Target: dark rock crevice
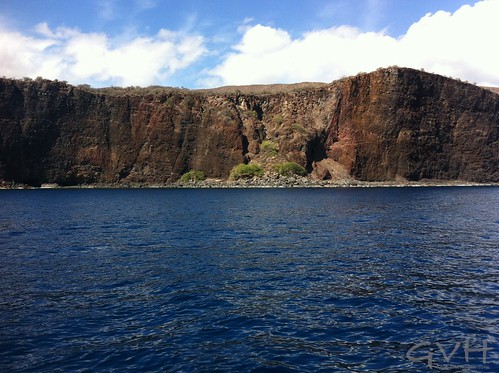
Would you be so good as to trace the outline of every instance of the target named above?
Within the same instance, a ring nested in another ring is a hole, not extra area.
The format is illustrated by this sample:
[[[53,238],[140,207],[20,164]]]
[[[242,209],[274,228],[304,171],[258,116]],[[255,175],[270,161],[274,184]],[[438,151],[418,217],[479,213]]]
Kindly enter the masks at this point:
[[[323,160],[327,158],[326,143],[327,135],[325,131],[320,133],[316,133],[309,141],[308,139],[305,152],[306,154],[306,169],[308,173],[312,172],[314,162],[318,162]]]

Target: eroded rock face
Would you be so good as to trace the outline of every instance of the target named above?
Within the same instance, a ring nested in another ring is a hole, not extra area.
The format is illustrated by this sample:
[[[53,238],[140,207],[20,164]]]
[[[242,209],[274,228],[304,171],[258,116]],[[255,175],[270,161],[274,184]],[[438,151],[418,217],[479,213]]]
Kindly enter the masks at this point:
[[[432,179],[499,182],[499,95],[473,85],[411,69],[389,68],[335,82],[269,92],[243,93],[235,89],[231,92],[146,89],[107,91],[75,87],[60,82],[0,80],[0,179],[35,185],[54,183],[65,185],[96,183],[128,183],[163,184],[175,181],[185,172],[192,169],[204,171],[208,177],[226,178],[234,164],[251,161],[267,165],[284,160],[297,162],[308,169],[314,179],[354,178],[367,181]],[[259,151],[263,140],[271,141],[279,152],[269,157]]]
[[[174,93],[165,95],[121,96],[93,93],[59,83],[24,83],[2,80],[0,84],[0,178],[31,184],[53,182],[63,185],[103,182],[126,182],[164,183],[173,181],[190,169],[200,169],[214,177],[225,177],[233,165],[244,161],[246,143],[242,123],[234,106],[224,102],[220,103],[208,96]]]
[[[497,181],[499,177],[499,147],[498,136],[499,114],[499,96],[475,86],[438,76],[407,69],[388,69],[346,80],[339,85],[340,97],[328,133],[329,137],[327,142],[328,156],[346,166],[352,176],[364,180],[391,180],[399,177],[411,180],[430,179],[484,181]]]

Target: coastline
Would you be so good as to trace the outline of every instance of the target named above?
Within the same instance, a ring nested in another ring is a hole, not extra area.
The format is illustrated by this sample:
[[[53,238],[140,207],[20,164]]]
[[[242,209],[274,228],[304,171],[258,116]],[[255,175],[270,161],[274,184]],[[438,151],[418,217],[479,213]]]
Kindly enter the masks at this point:
[[[345,180],[314,180],[303,177],[299,178],[292,177],[290,178],[268,179],[245,179],[235,180],[209,179],[201,181],[162,183],[142,183],[138,182],[100,183],[73,185],[59,185],[55,183],[47,183],[40,186],[33,186],[4,181],[0,181],[0,190],[22,190],[45,189],[233,189],[256,188],[371,188],[393,188],[416,187],[499,187],[499,182],[474,182],[459,180],[430,180],[408,181],[403,180],[389,181],[363,181],[351,179]]]

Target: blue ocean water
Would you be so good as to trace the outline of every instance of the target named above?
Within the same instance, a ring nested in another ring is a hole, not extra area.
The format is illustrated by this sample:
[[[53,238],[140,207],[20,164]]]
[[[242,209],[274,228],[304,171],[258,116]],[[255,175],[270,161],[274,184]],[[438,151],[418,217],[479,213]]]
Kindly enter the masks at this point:
[[[252,189],[44,190],[0,191],[0,372],[186,371],[277,372],[422,372],[430,370],[496,372],[499,364],[499,188],[489,187],[426,188],[302,189]]]

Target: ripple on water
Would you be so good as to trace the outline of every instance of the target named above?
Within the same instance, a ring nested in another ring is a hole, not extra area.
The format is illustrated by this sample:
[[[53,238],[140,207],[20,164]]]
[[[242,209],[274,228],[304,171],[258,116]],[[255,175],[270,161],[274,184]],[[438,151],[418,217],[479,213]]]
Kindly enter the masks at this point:
[[[467,337],[478,347],[483,340],[496,347],[499,339],[497,293],[499,289],[497,210],[491,209],[499,200],[498,188],[376,188],[351,190],[110,190],[25,191],[0,191],[3,212],[0,221],[0,371],[192,371],[394,371],[427,371],[426,362],[412,363],[405,354],[413,345],[425,341],[432,343],[436,362],[449,369],[434,343],[440,341],[450,352],[454,343],[463,343],[450,362],[458,370],[492,371],[499,360],[497,349],[488,353],[489,364],[483,364],[476,352],[467,365],[462,348]]]

